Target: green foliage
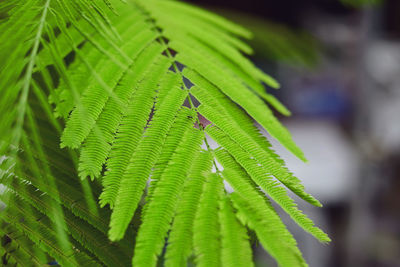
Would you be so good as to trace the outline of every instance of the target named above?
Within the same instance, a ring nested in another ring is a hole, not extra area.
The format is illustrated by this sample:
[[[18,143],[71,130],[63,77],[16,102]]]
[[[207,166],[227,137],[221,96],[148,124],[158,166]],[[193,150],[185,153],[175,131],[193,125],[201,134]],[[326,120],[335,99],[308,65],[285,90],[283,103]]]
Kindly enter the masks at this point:
[[[294,239],[271,204],[272,199],[301,227],[322,242],[328,242],[330,238],[299,210],[287,191],[291,191],[312,205],[321,206],[318,200],[307,193],[299,179],[291,173],[256,126],[256,121],[284,146],[302,160],[306,160],[286,129],[275,116],[273,109],[285,115],[291,114],[279,101],[266,91],[265,85],[276,89],[280,86],[274,79],[257,68],[244,55],[253,51],[242,39],[253,36],[249,31],[223,18],[196,7],[178,1],[158,0],[131,0],[126,3],[118,0],[76,1],[48,0],[0,1],[0,39],[1,43],[0,64],[0,182],[4,189],[0,196],[5,205],[0,214],[2,242],[0,251],[4,265],[40,266],[54,261],[63,266],[155,266],[163,263],[167,266],[183,266],[192,261],[200,266],[252,266],[252,253],[247,229],[254,231],[263,247],[283,266],[306,266]],[[221,147],[212,150],[208,144],[208,138],[213,138]],[[200,120],[203,116],[211,123],[206,128]],[[233,188],[233,192],[227,192],[227,183]]]
[[[312,68],[317,66],[319,62],[320,43],[311,34],[303,30],[293,29],[281,24],[275,23],[264,18],[243,12],[239,12],[231,10],[222,9],[218,9],[217,12],[244,26],[252,32],[255,36],[248,42],[254,50],[255,58],[263,58],[276,61],[283,62],[290,65],[304,67]]]

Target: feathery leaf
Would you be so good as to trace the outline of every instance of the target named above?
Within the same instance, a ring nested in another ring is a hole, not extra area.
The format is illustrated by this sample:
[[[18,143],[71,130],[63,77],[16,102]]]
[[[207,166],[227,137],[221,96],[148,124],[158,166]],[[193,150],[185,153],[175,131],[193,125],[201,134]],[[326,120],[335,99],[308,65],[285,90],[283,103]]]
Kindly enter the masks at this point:
[[[220,211],[219,216],[221,232],[221,260],[222,266],[242,266],[244,267],[249,266],[253,266],[252,259],[252,253],[249,241],[247,234],[247,230],[238,220],[235,215],[230,199],[226,196],[220,201]]]
[[[203,192],[199,200],[199,205],[197,210],[193,228],[194,235],[193,236],[193,245],[196,258],[195,259],[196,264],[201,267],[206,266],[210,266],[214,267],[221,266],[221,261],[220,246],[221,248],[220,233],[219,208],[219,201],[221,200],[223,192],[223,184],[222,179],[218,174],[212,173],[207,176],[204,186]]]
[[[256,187],[253,182],[248,176],[245,170],[231,157],[227,151],[219,149],[215,153],[219,161],[224,166],[223,176],[226,181],[232,186],[235,191],[229,195],[239,213],[239,219],[256,232],[258,238],[263,246],[277,261],[282,266],[307,266],[298,248],[295,240],[287,229],[270,203]]]
[[[176,266],[184,266],[193,249],[193,233],[194,235],[193,227],[199,200],[203,190],[203,186],[205,182],[205,177],[211,169],[211,153],[207,151],[198,154],[194,161],[185,184],[184,190],[179,200],[174,219],[168,239],[168,244],[165,257],[165,266],[173,267]]]
[[[289,214],[294,221],[306,231],[322,242],[329,242],[330,240],[328,236],[320,229],[314,226],[314,224],[307,216],[297,209],[297,206],[293,199],[288,196],[286,190],[277,183],[266,171],[263,167],[259,165],[255,159],[249,158],[246,152],[235,144],[229,137],[224,134],[221,130],[214,126],[215,127],[207,127],[206,132],[228,151],[235,159],[248,173],[257,185],[259,186],[275,201]]]
[[[142,220],[142,225],[138,233],[132,265],[156,266],[157,255],[161,253],[178,201],[183,189],[185,180],[194,157],[199,150],[204,137],[204,132],[190,126],[181,138],[180,143],[172,156],[170,161],[165,169],[158,182],[152,196],[147,204],[148,206]]]

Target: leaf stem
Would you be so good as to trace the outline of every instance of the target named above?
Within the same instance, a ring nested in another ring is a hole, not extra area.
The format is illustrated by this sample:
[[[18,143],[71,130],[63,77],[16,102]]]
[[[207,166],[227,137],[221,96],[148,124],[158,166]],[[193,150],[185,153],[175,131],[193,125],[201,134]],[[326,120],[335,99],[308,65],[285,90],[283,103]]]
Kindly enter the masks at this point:
[[[29,57],[29,61],[26,72],[24,76],[22,90],[17,109],[18,111],[17,119],[15,132],[12,144],[18,147],[20,141],[21,135],[21,129],[24,121],[26,110],[26,105],[29,92],[29,88],[31,83],[33,69],[38,51],[39,46],[44,26],[46,22],[46,18],[50,3],[50,0],[47,0],[43,8],[42,15],[40,19],[38,29],[34,39],[34,43]]]

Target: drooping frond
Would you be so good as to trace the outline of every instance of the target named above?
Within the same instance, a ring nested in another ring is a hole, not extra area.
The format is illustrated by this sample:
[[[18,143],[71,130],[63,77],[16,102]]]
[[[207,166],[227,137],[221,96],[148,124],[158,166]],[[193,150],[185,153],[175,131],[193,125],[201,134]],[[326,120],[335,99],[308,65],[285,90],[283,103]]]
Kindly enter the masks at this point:
[[[213,138],[231,154],[235,159],[246,171],[254,181],[260,187],[291,216],[294,221],[305,230],[321,241],[326,242],[330,241],[329,237],[321,230],[313,225],[315,224],[299,210],[293,199],[288,196],[286,190],[277,183],[269,174],[264,165],[259,166],[258,162],[254,158],[249,158],[246,152],[235,144],[229,137],[224,134],[221,130],[214,126],[215,127],[207,127],[206,132]]]
[[[31,88],[35,80],[34,75],[41,63],[40,55],[44,47],[51,47],[54,52],[55,46],[52,42],[53,38],[59,30],[66,34],[61,27],[56,30],[56,21],[61,20],[72,22],[81,21],[86,21],[86,23],[73,23],[73,28],[83,36],[84,30],[89,30],[107,37],[110,43],[114,42],[110,31],[106,30],[112,26],[107,18],[109,12],[102,1],[92,1],[92,3],[82,0],[71,3],[58,0],[49,0],[45,1],[33,0],[18,1],[10,0],[0,6],[0,12],[3,18],[0,27],[0,36],[2,47],[0,54],[0,87],[2,94],[0,105],[2,114],[0,136],[2,140],[2,151],[9,149],[11,144],[18,147],[23,133],[23,125],[26,113],[27,99]],[[53,64],[59,69],[63,63],[62,58],[53,53],[48,53],[47,64]]]
[[[150,76],[150,72],[143,73],[139,84],[136,84],[136,91],[132,98],[132,105],[126,108],[113,141],[109,157],[107,161],[108,170],[103,178],[104,192],[101,197],[101,205],[109,204],[113,206],[119,186],[119,182],[127,167],[130,159],[141,137],[149,115],[153,106],[153,102],[158,89],[157,80],[161,79],[162,72],[168,67],[168,60],[165,58],[157,58],[163,61],[159,67],[158,76]],[[151,49],[150,60],[156,60],[157,50]],[[144,70],[150,70],[153,64],[152,63]],[[157,45],[153,48],[160,49]]]
[[[294,176],[285,168],[284,163],[273,151],[270,144],[266,138],[260,134],[258,130],[253,124],[251,120],[239,107],[230,101],[214,86],[199,75],[192,71],[185,69],[183,74],[197,84],[191,88],[191,93],[202,103],[198,108],[199,112],[222,130],[228,135],[251,156],[253,157],[266,168],[268,172],[275,176],[279,180],[300,197],[314,205],[318,206],[322,205],[314,198],[305,192],[304,188],[301,184],[299,179]]]
[[[81,163],[80,165],[81,177],[85,178],[86,176],[97,177],[99,176],[103,165],[110,151],[111,147],[110,143],[112,143],[116,133],[119,128],[120,123],[124,123],[127,118],[128,106],[132,101],[144,101],[139,97],[146,97],[141,95],[146,92],[145,88],[140,91],[136,84],[144,79],[146,74],[153,66],[152,62],[160,52],[161,46],[150,46],[143,51],[139,56],[137,60],[137,65],[130,70],[136,75],[124,76],[115,90],[116,97],[124,102],[122,103],[110,98],[104,110],[101,114],[97,122],[98,130],[93,129],[86,140],[81,153]],[[113,158],[109,164],[114,164]],[[116,141],[116,147],[119,143]],[[130,113],[130,116],[135,115]]]
[[[176,137],[181,139],[180,143],[172,156],[168,165],[158,181],[151,198],[147,204],[148,206],[142,220],[142,226],[140,227],[136,241],[135,252],[132,263],[133,266],[143,265],[144,266],[154,266],[157,262],[157,257],[162,251],[167,233],[169,229],[178,201],[183,189],[186,178],[195,155],[199,150],[204,137],[204,133],[197,129],[191,127],[187,129],[182,137]]]
[[[50,99],[56,104],[56,116],[68,117],[69,113],[74,107],[74,92],[71,87],[75,88],[79,96],[85,90],[90,83],[96,83],[91,86],[97,86],[106,90],[110,91],[112,87],[104,84],[104,80],[99,73],[104,66],[110,70],[123,68],[126,72],[130,65],[122,65],[115,59],[113,55],[104,56],[102,50],[96,48],[96,46],[90,42],[84,42],[78,39],[74,35],[80,36],[74,28],[67,28],[70,37],[63,35],[59,36],[55,41],[59,52],[68,51],[68,47],[72,45],[67,42],[76,42],[76,45],[83,45],[81,49],[76,51],[82,54],[73,62],[66,72],[67,79],[62,79],[59,86],[52,94]],[[151,39],[152,32],[147,29],[144,19],[136,12],[128,16],[124,16],[122,20],[117,20],[115,24],[116,29],[119,30],[121,38],[126,38],[134,37],[139,49],[136,53],[140,51],[140,45],[146,45],[146,39]],[[45,49],[39,56],[44,61],[43,65],[46,65],[49,52],[49,49]],[[106,42],[103,46],[107,49],[111,48],[110,44]],[[92,76],[88,79],[88,75]]]
[[[89,84],[83,93],[80,99],[81,103],[72,113],[68,121],[62,137],[62,145],[74,148],[80,145],[88,135],[102,112],[107,101],[110,97],[114,97],[117,102],[119,100],[118,96],[114,96],[115,92],[111,91],[109,92],[95,82]],[[149,31],[146,32],[144,26],[146,25],[135,25],[135,31],[129,33],[135,35],[135,39],[127,43],[122,48],[124,52],[132,56],[132,60],[150,41],[154,40],[155,34]],[[98,73],[102,78],[108,88],[114,88],[126,70],[118,67],[112,61],[107,59],[106,61],[100,63],[100,69]],[[138,34],[136,31],[144,29],[144,31]],[[122,105],[122,103],[117,104]]]
[[[203,152],[198,154],[194,161],[187,178],[184,189],[178,203],[176,210],[176,215],[174,219],[168,239],[168,244],[165,259],[165,265],[169,267],[185,265],[190,255],[193,248],[193,233],[194,235],[193,227],[198,206],[198,201],[203,191],[203,187],[205,180],[205,178],[208,174],[211,168],[212,161],[211,160],[211,152]]]
[[[319,44],[316,38],[306,31],[299,29],[295,29],[272,21],[265,17],[247,13],[244,11],[220,9],[218,12],[223,15],[244,26],[251,31],[254,35],[252,39],[248,41],[254,50],[258,58],[282,62],[289,65],[312,68],[317,66],[319,59],[319,55],[320,49]]]
[[[187,128],[192,126],[193,122],[191,119],[196,115],[194,111],[183,108],[179,110],[175,118],[174,117],[174,122],[169,131],[164,142],[161,153],[155,165],[152,173],[151,178],[150,184],[148,190],[147,198],[151,198],[157,183],[160,179],[161,176],[168,165],[171,157],[179,145],[180,139],[175,136],[182,136]]]
[[[232,208],[232,204],[229,198],[226,195],[220,202],[220,215],[219,215],[221,234],[221,260],[222,266],[253,266],[252,261],[252,254],[249,239],[247,234],[247,230],[239,221],[234,212]]]
[[[116,200],[116,205],[111,218],[110,227],[110,238],[118,240],[123,236],[126,227],[129,222],[140,199],[146,183],[150,169],[155,162],[156,157],[159,152],[159,146],[147,147],[149,142],[144,138],[133,155],[126,171],[121,179],[121,183]],[[138,161],[142,161],[144,159],[139,157],[145,150],[150,151],[146,157],[156,156],[151,158],[142,165],[134,164]],[[158,126],[155,122],[154,126]],[[179,138],[178,136],[173,138]],[[188,127],[190,127],[189,123]]]
[[[0,17],[0,40],[8,40],[0,53],[1,94],[0,105],[0,177],[6,193],[0,195],[7,207],[0,215],[1,235],[9,241],[0,251],[7,264],[26,264],[31,260],[36,266],[54,262],[67,266],[155,266],[162,262],[167,266],[185,266],[190,260],[201,266],[252,266],[252,256],[247,229],[254,231],[263,246],[281,266],[306,266],[295,240],[269,201],[269,197],[280,206],[304,229],[323,242],[329,241],[327,235],[299,210],[286,191],[291,191],[312,205],[322,206],[316,199],[306,192],[299,179],[291,173],[255,124],[259,124],[299,159],[306,160],[285,127],[275,117],[271,107],[285,116],[291,113],[263,85],[278,89],[279,83],[255,66],[244,54],[251,54],[252,50],[242,39],[252,35],[248,30],[212,13],[179,1],[133,0],[123,3],[119,0],[70,1],[52,0],[14,0],[0,3],[0,14],[6,13],[5,18]],[[211,149],[207,140],[211,136],[221,148]],[[234,189],[230,194],[223,188],[226,182]],[[202,116],[210,122],[209,126],[202,125]],[[220,170],[216,160],[224,167]]]
[[[196,257],[195,261],[198,266],[210,266],[214,267],[221,266],[221,254],[220,249],[221,245],[220,234],[219,207],[219,202],[221,201],[223,194],[223,183],[222,178],[218,175],[214,173],[208,175],[204,184],[203,192],[199,200],[199,205],[197,210],[193,228],[194,233],[193,236],[193,242],[194,252]]]
[[[300,252],[297,247],[296,241],[287,229],[272,206],[261,192],[256,188],[244,169],[231,157],[227,151],[223,150],[217,150],[216,155],[218,160],[224,166],[223,177],[232,187],[236,191],[229,195],[238,211],[240,220],[256,232],[258,238],[264,247],[277,261],[282,266],[306,266]]]
[[[235,102],[241,106],[258,122],[269,131],[271,135],[275,137],[298,157],[305,160],[303,155],[299,148],[295,145],[286,129],[280,124],[266,104],[258,97],[256,93],[246,86],[246,82],[240,76],[236,76],[228,66],[221,66],[214,62],[224,63],[219,57],[228,57],[220,52],[217,57],[211,53],[207,53],[211,48],[201,43],[208,39],[206,38],[192,42],[190,36],[181,25],[190,25],[194,28],[199,27],[195,22],[188,24],[185,18],[188,16],[176,16],[170,24],[168,20],[163,20],[165,17],[164,9],[168,11],[178,4],[173,1],[165,1],[157,2],[157,6],[150,4],[154,1],[141,2],[141,4],[145,4],[147,8],[151,10],[151,14],[162,26],[164,30],[163,34],[171,40],[167,45],[178,52],[176,60],[190,68],[195,70],[214,84],[225,94]],[[237,66],[244,66],[247,71],[251,73],[257,83],[262,81],[275,87],[276,85],[270,77],[262,73],[251,64],[241,55],[237,53],[229,53],[230,57],[226,59]],[[192,9],[192,13],[202,17]],[[256,91],[259,86],[251,88]],[[231,30],[236,27],[225,27]],[[177,39],[176,35],[182,35]],[[196,35],[198,39],[202,35]],[[232,59],[233,55],[237,56]],[[173,35],[169,35],[172,31]],[[215,35],[214,38],[219,38]]]

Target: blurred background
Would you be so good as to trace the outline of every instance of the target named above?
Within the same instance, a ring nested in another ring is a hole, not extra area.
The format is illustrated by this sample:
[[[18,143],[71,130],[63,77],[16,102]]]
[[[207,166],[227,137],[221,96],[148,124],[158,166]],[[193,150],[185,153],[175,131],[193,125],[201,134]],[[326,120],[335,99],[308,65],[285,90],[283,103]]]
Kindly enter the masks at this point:
[[[324,205],[323,209],[314,208],[297,199],[300,207],[320,226],[329,233],[333,241],[328,245],[322,245],[295,225],[282,213],[284,219],[297,239],[306,259],[311,267],[349,266],[353,267],[400,267],[400,46],[400,0],[394,0],[278,0],[192,0],[192,2],[210,9],[251,29],[256,34],[250,42],[255,51],[253,59],[256,64],[281,82],[283,88],[273,92],[292,112],[293,116],[280,118],[292,133],[294,139],[303,150],[309,160],[308,164],[302,163],[276,143],[275,148],[286,161],[288,166],[304,183],[309,192],[318,198]],[[263,249],[255,246],[255,260],[259,266],[276,266]]]

